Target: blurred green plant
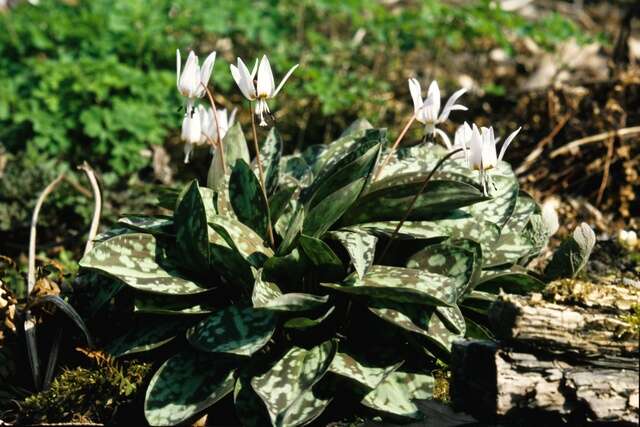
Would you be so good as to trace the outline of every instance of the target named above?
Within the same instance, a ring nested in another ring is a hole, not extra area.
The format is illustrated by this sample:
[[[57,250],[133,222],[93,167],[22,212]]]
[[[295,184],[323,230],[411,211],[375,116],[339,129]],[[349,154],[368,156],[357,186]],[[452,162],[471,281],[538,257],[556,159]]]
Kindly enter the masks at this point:
[[[63,1],[43,0],[36,6],[25,3],[1,15],[0,56],[0,139],[12,152],[24,150],[32,157],[42,154],[78,163],[86,159],[102,170],[113,170],[119,175],[129,174],[150,162],[141,152],[150,144],[163,144],[179,125],[178,97],[173,85],[176,48],[192,47],[200,51],[217,50],[228,63],[238,56],[257,56],[267,49],[277,70],[285,70],[297,61],[303,65],[288,88],[283,104],[291,111],[305,111],[287,116],[296,126],[280,126],[285,135],[296,132],[298,145],[327,141],[356,116],[377,120],[390,111],[389,101],[395,92],[405,95],[406,58],[427,65],[442,64],[449,52],[486,52],[487,47],[500,46],[510,53],[517,38],[530,37],[545,48],[569,37],[586,38],[573,22],[553,13],[533,22],[516,14],[500,10],[487,0],[454,4],[433,0],[389,5],[369,0],[262,1],[232,0],[194,2],[186,0],[93,0]],[[225,61],[218,60],[214,74],[215,86],[224,94],[230,91],[232,81]],[[344,112],[328,123],[317,118]]]

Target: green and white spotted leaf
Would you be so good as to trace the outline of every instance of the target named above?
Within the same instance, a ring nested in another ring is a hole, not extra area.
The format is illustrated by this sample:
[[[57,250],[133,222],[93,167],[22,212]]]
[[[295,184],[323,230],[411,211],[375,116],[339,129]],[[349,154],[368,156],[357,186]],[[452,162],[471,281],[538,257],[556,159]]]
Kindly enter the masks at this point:
[[[210,314],[214,309],[214,307],[203,303],[202,299],[205,294],[200,294],[193,296],[181,296],[161,294],[154,294],[146,292],[137,292],[134,297],[134,312],[141,314],[185,315],[189,315]]]
[[[263,402],[251,387],[249,374],[242,371],[236,381],[233,395],[234,399],[234,405],[237,417],[243,426],[261,426],[270,424],[270,417]]]
[[[302,293],[286,293],[262,306],[263,308],[275,311],[281,311],[292,312],[313,310],[321,307],[327,303],[329,299],[328,295],[321,296],[312,294]]]
[[[186,329],[194,323],[194,321],[183,317],[171,316],[162,317],[154,316],[141,316],[135,318],[128,332],[123,335],[116,338],[107,345],[106,350],[108,353],[116,357],[153,350],[173,340],[179,335],[183,334]]]
[[[496,170],[491,171],[490,176],[496,188],[490,191],[490,199],[484,202],[471,205],[468,209],[476,218],[492,222],[501,227],[505,225],[515,210],[519,191],[519,186],[517,178],[508,164],[501,162]]]
[[[365,406],[383,413],[410,419],[420,419],[422,415],[418,408],[412,401],[412,395],[411,390],[407,383],[405,378],[393,372],[384,379],[375,389],[370,392],[362,399],[361,403]]]
[[[301,250],[295,247],[289,254],[282,256],[275,256],[268,259],[263,266],[263,271],[262,276],[264,280],[280,283],[282,282],[292,284],[300,283],[310,266],[310,263],[304,254],[301,254]]]
[[[232,305],[202,320],[187,331],[187,338],[190,344],[199,350],[214,353],[226,353],[244,356],[249,356],[259,350],[269,341],[275,330],[278,317],[271,311],[258,309],[252,307],[240,308]]]
[[[285,233],[278,228],[278,222],[288,209],[294,202],[297,203],[297,200],[291,200],[298,189],[295,187],[279,187],[269,199],[269,207],[272,220],[276,225],[276,230],[281,236]]]
[[[311,209],[327,197],[356,180],[363,178],[367,179],[375,164],[380,150],[380,143],[382,139],[382,133],[371,131],[366,137],[362,138],[354,148],[345,157],[340,159],[329,169],[324,171],[314,180],[312,184],[301,192],[301,200],[307,209]]]
[[[219,227],[225,230],[232,241],[235,249],[248,261],[256,267],[260,267],[266,258],[274,256],[273,250],[264,244],[263,238],[250,228],[244,224],[234,219],[218,215],[210,219],[209,225],[210,225],[219,232]]]
[[[278,185],[280,161],[282,154],[283,145],[281,136],[275,127],[272,127],[265,141],[260,149],[260,158],[262,163],[267,194],[272,194]],[[256,177],[259,174],[257,162],[254,162],[252,168]]]
[[[323,171],[333,167],[357,146],[361,143],[362,139],[366,137],[368,132],[376,132],[381,133],[381,130],[373,129],[368,122],[366,123],[362,122],[358,126],[353,128],[349,132],[345,132],[340,138],[332,142],[322,153],[312,165],[312,171],[314,175],[318,175]],[[379,135],[385,139],[387,135]]]
[[[269,220],[269,213],[267,208],[267,204],[258,179],[246,162],[240,159],[234,165],[229,182],[229,196],[233,210],[240,222],[244,223],[265,239],[266,239]]]
[[[510,228],[505,227],[496,243],[487,251],[483,252],[485,256],[484,264],[485,268],[512,265],[516,263],[522,258],[530,254],[533,250],[533,246],[528,238],[522,233],[517,232]]]
[[[237,121],[226,133],[222,141],[223,143],[227,173],[232,170],[237,160],[241,159],[248,164],[250,163],[250,157],[246,140],[240,125]],[[220,153],[220,149],[216,149],[207,177],[207,186],[211,189],[220,192],[220,190],[226,188],[224,173],[224,169],[222,165],[222,157]]]
[[[175,426],[190,419],[214,404],[232,391],[234,387],[234,365],[209,354],[186,349],[165,361],[152,378],[147,389],[144,407],[145,416],[150,426]]]
[[[545,278],[550,281],[562,278],[574,278],[587,263],[596,242],[596,238],[595,234],[589,225],[584,222],[577,226],[572,235],[565,239],[558,249],[554,253],[545,270]]]
[[[466,311],[469,311],[485,316],[487,315],[491,306],[497,299],[497,295],[492,293],[475,290],[466,295],[460,306]],[[468,321],[469,317],[466,318]]]
[[[283,325],[285,328],[292,329],[306,330],[317,326],[321,324],[332,315],[335,310],[335,307],[330,307],[326,312],[319,317],[315,318],[303,317],[298,317],[292,318],[286,321]]]
[[[455,303],[457,293],[452,281],[448,277],[420,270],[406,268],[374,265],[369,270],[363,278],[359,278],[355,275],[351,275],[342,284],[324,283],[320,285],[342,292],[368,296],[372,298],[419,304],[449,306]]]
[[[305,254],[309,259],[313,265],[317,268],[322,280],[334,280],[343,276],[344,274],[344,267],[340,259],[326,243],[319,239],[301,234],[299,240],[300,244]]]
[[[262,275],[262,270],[254,270],[255,281],[252,293],[252,301],[254,308],[263,307],[276,300],[283,294],[275,283],[263,280]]]
[[[267,372],[259,376],[254,377],[251,381],[252,387],[265,404],[270,416],[273,426],[292,425],[285,423],[288,418],[295,417],[298,425],[303,424],[308,420],[297,415],[304,406],[303,402],[310,400],[305,395],[326,373],[336,352],[336,344],[332,341],[327,341],[308,350],[300,347],[294,347],[290,350]],[[308,417],[315,415],[315,411],[308,411]]]
[[[305,211],[302,205],[296,203],[294,209],[296,210],[291,213],[290,219],[285,217],[280,218],[285,220],[289,219],[289,221],[286,225],[284,233],[280,233],[283,235],[283,240],[277,250],[277,255],[283,255],[289,253],[297,238],[302,231],[305,220]]]
[[[193,180],[187,187],[183,193],[174,212],[174,220],[176,227],[176,243],[181,261],[190,271],[197,271],[208,268],[209,263],[209,237],[206,212],[204,203],[196,180]]]
[[[361,232],[337,231],[329,232],[329,237],[338,240],[344,247],[347,251],[356,272],[361,279],[364,276],[373,263],[375,254],[375,249],[378,238],[373,235]]]
[[[97,244],[80,262],[81,267],[97,270],[120,280],[129,286],[143,291],[167,294],[181,295],[198,294],[209,290],[181,277],[175,268],[166,262],[163,250],[158,244],[156,237],[150,234],[132,233],[117,236]]]
[[[528,223],[532,215],[539,211],[539,207],[533,198],[528,194],[522,191],[520,191],[517,198],[516,206],[507,223],[507,227],[517,232],[522,232]]]
[[[334,225],[344,214],[358,197],[364,187],[367,178],[360,178],[343,187],[330,195],[316,205],[308,214],[304,219],[303,232],[313,237],[320,237]]]
[[[321,415],[334,398],[327,393],[317,392],[318,384],[302,394],[289,408],[281,421],[276,424],[277,426],[290,427],[305,425],[310,423]]]
[[[386,366],[382,366],[363,360],[359,361],[357,355],[344,352],[337,352],[330,366],[329,371],[335,374],[349,379],[355,381],[360,384],[369,389],[375,389],[389,374],[393,372],[401,366],[403,362],[400,362]]]
[[[130,215],[119,219],[118,224],[130,229],[134,231],[167,236],[175,234],[173,220],[171,217],[159,216]]]
[[[399,185],[370,193],[357,200],[344,215],[340,223],[341,227],[369,222],[401,220],[405,215],[423,184],[423,182],[405,185]],[[477,203],[487,199],[474,185],[453,181],[442,181],[431,180],[416,200],[408,220],[421,220],[433,218],[438,215],[447,214],[456,209]]]

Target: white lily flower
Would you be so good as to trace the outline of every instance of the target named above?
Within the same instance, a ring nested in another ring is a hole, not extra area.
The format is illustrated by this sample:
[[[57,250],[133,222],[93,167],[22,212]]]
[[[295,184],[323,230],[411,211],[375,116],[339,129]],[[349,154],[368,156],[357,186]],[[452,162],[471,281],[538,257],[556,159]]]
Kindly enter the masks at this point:
[[[182,123],[181,138],[185,143],[184,151],[185,153],[185,163],[189,162],[191,153],[194,145],[196,145],[200,143],[202,135],[202,126],[201,117],[204,108],[201,106],[194,108],[185,115]]]
[[[519,128],[508,136],[502,145],[499,155],[496,154],[496,143],[500,140],[494,136],[494,131],[492,127],[487,128],[483,127],[480,132],[474,123],[471,134],[470,142],[469,166],[470,168],[483,171],[491,169],[497,166],[498,162],[502,160],[507,148],[515,138],[522,128]]]
[[[214,141],[218,141],[218,129],[220,132],[220,139],[223,139],[229,129],[234,123],[237,109],[234,109],[229,115],[226,109],[217,109],[217,118],[213,111],[213,108],[209,107],[210,108],[202,108],[202,112],[200,117],[201,121],[201,125],[202,135],[200,143],[204,143],[210,140]],[[216,124],[216,118],[218,121]]]
[[[206,92],[205,88],[209,82],[215,61],[216,55],[215,51],[209,54],[200,68],[197,55],[191,50],[189,54],[183,70],[181,70],[181,57],[179,49],[176,52],[176,61],[177,65],[176,72],[176,82],[179,92],[188,99],[188,106],[192,106],[194,98],[202,98]]]
[[[286,74],[276,88],[272,70],[267,56],[264,54],[258,66],[254,66],[251,74],[243,61],[239,57],[237,60],[237,65],[230,64],[231,73],[236,83],[245,97],[251,101],[256,101],[256,105],[255,114],[260,117],[260,126],[268,126],[264,118],[264,113],[270,113],[267,100],[275,97],[282,88],[285,83],[299,64],[294,65]],[[255,78],[257,70],[257,79]]]
[[[451,112],[455,110],[467,110],[467,107],[460,104],[456,104],[456,101],[465,93],[467,89],[463,88],[453,93],[446,103],[442,111],[440,111],[441,103],[440,91],[436,80],[432,81],[428,89],[427,98],[423,100],[421,86],[417,79],[411,78],[408,82],[414,106],[414,113],[418,121],[425,125],[425,132],[434,135],[437,133],[442,134],[436,126],[447,120]]]

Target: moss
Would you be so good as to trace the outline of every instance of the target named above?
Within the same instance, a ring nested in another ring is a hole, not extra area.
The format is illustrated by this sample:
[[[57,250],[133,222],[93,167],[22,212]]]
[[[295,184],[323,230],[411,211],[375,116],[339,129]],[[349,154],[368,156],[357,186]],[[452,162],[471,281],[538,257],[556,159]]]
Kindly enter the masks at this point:
[[[640,334],[640,304],[635,304],[632,308],[631,313],[622,317],[622,320],[628,324],[628,332],[632,333],[632,334],[636,335]]]
[[[449,391],[450,384],[451,372],[447,369],[444,368],[433,371],[433,375],[435,382],[433,392],[433,399],[446,404],[450,404],[450,389]]]
[[[150,364],[133,361],[117,362],[113,359],[100,353],[87,353],[95,362],[96,366],[89,368],[80,367],[64,370],[52,383],[48,390],[30,396],[20,403],[20,410],[19,419],[21,423],[66,422],[102,423],[110,421],[118,408],[125,406],[134,400],[139,389],[150,369]]]
[[[629,310],[638,300],[638,290],[631,286],[627,286],[622,284],[613,284],[595,283],[588,281],[576,279],[561,279],[549,283],[543,292],[545,299],[551,301],[558,303],[581,305],[579,306],[616,310]]]

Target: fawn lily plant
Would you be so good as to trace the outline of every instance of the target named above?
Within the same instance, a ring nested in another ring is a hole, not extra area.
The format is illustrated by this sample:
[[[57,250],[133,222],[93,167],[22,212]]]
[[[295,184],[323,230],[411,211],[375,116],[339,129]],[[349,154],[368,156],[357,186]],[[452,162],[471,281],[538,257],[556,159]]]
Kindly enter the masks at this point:
[[[461,110],[466,111],[468,108],[460,104],[456,104],[456,101],[466,92],[465,88],[460,89],[451,95],[441,112],[441,99],[439,87],[436,81],[432,81],[428,89],[427,98],[423,100],[421,85],[417,79],[411,78],[409,81],[409,88],[413,100],[415,117],[420,123],[424,124],[426,134],[434,135],[439,134],[446,142],[448,139],[445,133],[436,127],[446,121],[453,110]]]
[[[286,74],[277,87],[276,87],[270,63],[266,55],[263,55],[258,66],[254,66],[251,74],[243,61],[239,57],[237,60],[237,65],[230,64],[231,73],[236,83],[243,94],[249,101],[256,101],[255,114],[260,117],[260,126],[268,125],[264,119],[264,113],[271,113],[266,100],[274,98],[277,95],[293,72],[297,68],[299,64],[294,65]],[[257,79],[255,78],[257,70]]]
[[[177,88],[181,95],[187,98],[187,110],[192,107],[195,98],[203,98],[206,92],[206,87],[210,79],[215,61],[216,55],[215,51],[209,54],[200,67],[197,55],[191,50],[185,64],[184,69],[181,70],[181,58],[180,51],[176,49],[176,61],[177,67],[176,71],[177,83]]]

